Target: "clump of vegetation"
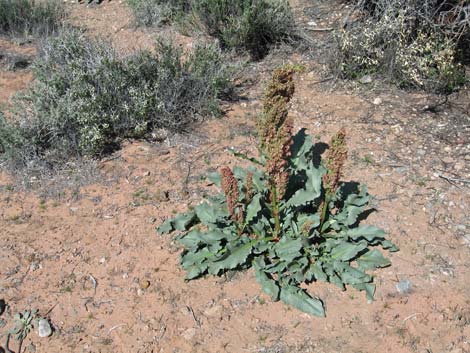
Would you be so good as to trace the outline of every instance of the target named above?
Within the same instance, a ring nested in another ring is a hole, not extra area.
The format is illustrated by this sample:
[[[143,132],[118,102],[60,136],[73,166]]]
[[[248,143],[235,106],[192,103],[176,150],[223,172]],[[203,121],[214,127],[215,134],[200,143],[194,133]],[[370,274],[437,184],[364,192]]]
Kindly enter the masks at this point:
[[[451,92],[465,82],[465,73],[458,61],[462,44],[470,32],[470,17],[463,12],[456,11],[462,6],[463,1],[422,0],[416,1],[394,0],[369,0],[360,2],[356,10],[359,14],[359,20],[352,24],[346,23],[346,27],[336,35],[337,49],[334,54],[333,69],[338,70],[341,76],[354,79],[369,74],[378,74],[386,76],[402,87],[412,87],[435,92]]]
[[[258,123],[260,158],[243,157],[254,163],[249,169],[223,167],[218,174],[211,175],[211,180],[224,191],[192,209],[160,224],[158,233],[168,233],[176,230],[183,232],[176,238],[184,247],[180,263],[187,272],[187,279],[193,279],[206,274],[219,275],[230,270],[254,268],[257,280],[267,294],[312,315],[325,316],[322,300],[312,297],[300,287],[302,283],[321,281],[331,282],[343,289],[348,285],[365,292],[369,300],[373,298],[375,288],[372,276],[365,271],[390,265],[390,263],[375,246],[392,251],[398,250],[390,241],[386,240],[384,231],[371,225],[358,225],[371,198],[365,186],[361,187],[355,183],[341,181],[343,166],[347,157],[346,134],[344,130],[339,131],[332,139],[326,158],[322,161],[310,137],[302,130],[293,136],[293,120],[288,114],[288,104],[294,92],[292,68],[283,68],[276,71],[266,93],[263,113]]]
[[[299,40],[299,35],[292,11],[287,0],[181,0],[177,1],[159,0],[128,0],[130,5],[134,12],[137,22],[144,25],[156,25],[169,22],[176,19],[189,18],[210,35],[217,38],[222,48],[226,49],[247,50],[255,60],[266,56],[271,45],[281,42],[291,42]]]
[[[143,51],[121,58],[108,43],[91,40],[78,30],[68,29],[57,36],[49,39],[42,49],[40,57],[33,63],[34,83],[16,100],[16,108],[10,122],[0,119],[0,150],[14,168],[20,168],[34,162],[52,166],[65,162],[74,157],[99,156],[117,147],[124,138],[142,138],[157,128],[181,132],[190,124],[204,117],[220,115],[219,98],[230,91],[229,71],[218,48],[214,46],[198,46],[190,53],[184,55],[181,49],[162,41],[157,42],[156,54],[149,51]]]
[[[32,35],[37,36],[48,35],[56,31],[61,25],[61,23],[65,16],[65,11],[63,1],[59,0],[0,0],[0,34],[23,36]]]
[[[128,0],[128,3],[134,14],[135,20],[138,25],[146,26],[163,25],[174,21],[183,16],[190,11],[190,0]]]
[[[287,0],[241,0],[237,1],[225,0],[197,0],[194,6],[195,13],[204,26],[206,32],[218,39],[222,47],[248,51],[254,59],[262,58],[267,54],[270,45],[282,42],[287,42],[296,40],[298,36],[293,14]]]

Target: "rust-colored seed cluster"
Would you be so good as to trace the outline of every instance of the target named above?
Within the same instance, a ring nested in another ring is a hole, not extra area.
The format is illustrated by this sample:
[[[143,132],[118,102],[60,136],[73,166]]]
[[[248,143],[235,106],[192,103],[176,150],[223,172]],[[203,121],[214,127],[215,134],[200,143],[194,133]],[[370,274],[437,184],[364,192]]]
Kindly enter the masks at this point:
[[[327,173],[323,176],[323,180],[325,187],[330,193],[334,193],[337,190],[342,173],[342,169],[347,158],[346,133],[344,128],[342,128],[334,135],[330,143],[330,147],[326,156],[326,163]]]
[[[276,189],[276,196],[277,202],[283,198],[289,178],[289,174],[287,170],[290,153],[290,148],[292,143],[293,119],[288,116],[288,104],[292,97],[295,89],[293,81],[293,70],[289,68],[282,68],[275,71],[272,79],[267,89],[264,100],[264,108],[263,115],[258,124],[261,149],[265,152],[267,158],[266,169],[267,174],[271,177],[271,183]]]
[[[238,191],[238,183],[236,179],[233,174],[232,170],[228,167],[224,167],[220,169],[221,181],[221,186],[224,193],[226,197],[226,200],[228,211],[234,221],[238,217],[235,212],[235,209],[238,203],[239,192]]]

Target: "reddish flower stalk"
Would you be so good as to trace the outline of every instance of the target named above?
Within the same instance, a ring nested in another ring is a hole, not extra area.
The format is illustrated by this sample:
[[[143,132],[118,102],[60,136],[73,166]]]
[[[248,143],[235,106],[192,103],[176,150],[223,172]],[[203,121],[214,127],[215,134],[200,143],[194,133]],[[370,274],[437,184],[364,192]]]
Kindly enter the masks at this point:
[[[265,94],[263,115],[258,124],[261,150],[264,152],[267,158],[266,171],[270,177],[271,195],[271,201],[279,202],[284,196],[289,178],[289,174],[287,170],[288,164],[288,159],[291,153],[290,148],[292,143],[293,119],[288,116],[288,104],[292,97],[295,89],[293,81],[293,70],[289,68],[283,68],[275,71]]]
[[[344,128],[342,128],[334,135],[330,143],[330,147],[326,156],[326,163],[327,173],[323,177],[323,181],[325,188],[330,194],[334,194],[338,188],[340,179],[342,175],[342,169],[347,158],[346,133]]]
[[[331,197],[336,193],[342,173],[342,169],[347,158],[346,133],[344,128],[342,128],[334,135],[330,143],[330,147],[327,153],[325,165],[327,170],[323,177],[323,183],[325,190],[325,199],[320,206],[321,211],[320,226],[321,230],[325,221],[326,221],[329,204]]]
[[[235,213],[235,209],[238,203],[238,199],[239,195],[238,190],[238,183],[231,170],[229,167],[224,167],[220,169],[221,179],[221,186],[226,198],[226,200],[228,211],[234,221],[238,219],[238,215]]]

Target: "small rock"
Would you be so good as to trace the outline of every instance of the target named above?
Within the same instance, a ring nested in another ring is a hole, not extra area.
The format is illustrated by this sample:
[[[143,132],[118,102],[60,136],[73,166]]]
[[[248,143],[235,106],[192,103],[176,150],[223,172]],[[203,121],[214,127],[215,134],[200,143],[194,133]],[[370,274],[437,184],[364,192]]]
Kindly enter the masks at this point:
[[[37,262],[32,262],[30,265],[30,269],[31,271],[35,271],[41,268],[42,268],[41,264]]]
[[[146,280],[142,280],[140,283],[140,288],[144,290],[150,287],[150,281]]]
[[[373,102],[374,105],[378,105],[382,104],[382,99],[380,98],[375,98]]]
[[[182,333],[183,338],[187,339],[185,340],[190,340],[194,337],[196,333],[196,329],[192,328],[190,328],[186,330]]]
[[[145,293],[144,292],[140,287],[137,291],[137,295],[140,296],[141,296]]]
[[[38,323],[38,333],[39,337],[43,338],[48,337],[51,335],[52,335],[52,329],[47,319],[40,319]]]
[[[312,27],[317,26],[317,23],[316,22],[312,20],[313,21],[309,21],[308,24],[307,22],[308,26],[314,26]]]
[[[399,293],[401,294],[405,294],[410,293],[412,285],[410,280],[402,280],[396,284],[396,288]]]
[[[106,258],[104,257],[102,257],[99,261],[100,264],[104,264],[106,262]]]
[[[368,84],[372,83],[372,76],[370,75],[366,75],[362,77],[361,76],[360,83],[364,84]]]

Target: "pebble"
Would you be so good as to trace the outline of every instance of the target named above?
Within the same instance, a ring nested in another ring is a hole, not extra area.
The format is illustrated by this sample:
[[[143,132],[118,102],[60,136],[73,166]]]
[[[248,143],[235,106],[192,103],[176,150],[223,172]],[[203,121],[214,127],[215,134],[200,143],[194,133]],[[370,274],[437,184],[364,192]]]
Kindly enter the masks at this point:
[[[402,294],[406,294],[410,292],[412,286],[411,281],[407,280],[402,280],[396,284],[396,288],[399,293]]]
[[[380,98],[375,98],[373,102],[374,105],[378,105],[382,104],[382,99]]]
[[[52,335],[52,329],[49,323],[46,319],[40,319],[38,323],[38,333],[39,337],[43,338],[48,337],[51,335]]]
[[[150,281],[146,280],[142,280],[140,284],[140,288],[142,289],[146,289],[150,287]]]

